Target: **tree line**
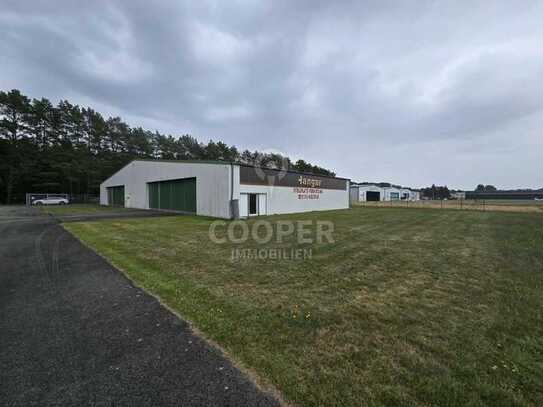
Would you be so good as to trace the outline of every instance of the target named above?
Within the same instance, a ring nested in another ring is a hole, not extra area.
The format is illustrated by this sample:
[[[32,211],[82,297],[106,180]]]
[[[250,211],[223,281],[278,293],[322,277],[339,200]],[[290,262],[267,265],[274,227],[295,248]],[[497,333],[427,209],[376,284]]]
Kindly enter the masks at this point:
[[[147,130],[140,127],[131,127],[119,117],[104,118],[100,113],[89,107],[81,107],[63,99],[55,106],[47,98],[31,99],[15,89],[7,92],[0,91],[0,203],[22,202],[26,192],[99,195],[99,184],[133,159],[214,160],[236,162],[273,168],[284,168],[321,175],[334,176],[334,172],[299,159],[295,162],[279,154],[267,154],[246,150],[240,152],[235,146],[230,146],[221,141],[210,141],[206,144],[187,134],[177,137]]]
[[[436,186],[434,183],[432,186],[421,189],[421,196],[428,199],[438,200],[449,199],[452,197],[452,193],[457,191],[451,190],[446,186]],[[475,192],[489,192],[498,190],[494,186],[490,185],[484,185],[480,184],[475,188]]]
[[[423,188],[421,190],[421,197],[429,199],[436,200],[449,199],[451,196],[451,192],[447,186],[436,186],[434,183],[431,187]]]
[[[488,185],[478,184],[476,188],[475,187],[474,192],[496,192],[497,190],[497,188],[496,187],[492,185]]]
[[[446,186],[440,186],[432,185],[431,187],[423,188],[421,190],[421,195],[426,198],[431,199],[447,199],[451,198],[453,192],[457,192],[455,190],[451,190]],[[478,184],[473,191],[479,193],[506,192],[522,192],[543,191],[543,188],[539,190],[526,189],[506,190],[498,190],[494,185],[490,185]]]

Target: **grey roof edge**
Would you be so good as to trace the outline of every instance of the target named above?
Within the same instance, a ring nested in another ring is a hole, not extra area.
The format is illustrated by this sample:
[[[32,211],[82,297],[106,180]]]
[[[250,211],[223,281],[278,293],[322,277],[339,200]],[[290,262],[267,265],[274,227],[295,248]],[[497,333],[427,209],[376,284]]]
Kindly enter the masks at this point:
[[[208,160],[180,160],[158,159],[135,159],[126,165],[132,164],[131,163],[136,161],[153,162],[158,162],[177,163],[181,164],[185,163],[198,164],[230,165],[235,165],[253,168],[259,168],[276,171],[281,171],[280,169],[268,168],[269,167],[258,166],[232,161]],[[286,172],[310,176],[316,176],[325,178],[338,179],[349,181],[351,180],[348,178],[333,176],[335,177],[324,175],[311,173],[307,172],[303,172],[295,170],[289,170]]]

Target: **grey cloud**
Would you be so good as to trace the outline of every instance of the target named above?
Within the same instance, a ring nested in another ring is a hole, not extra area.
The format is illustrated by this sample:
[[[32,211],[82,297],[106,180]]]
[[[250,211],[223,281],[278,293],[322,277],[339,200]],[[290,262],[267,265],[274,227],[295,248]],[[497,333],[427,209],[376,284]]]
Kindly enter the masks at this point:
[[[472,187],[475,182],[491,182],[499,185],[543,187],[541,159],[535,153],[542,147],[537,128],[543,115],[543,52],[541,48],[543,7],[537,2],[524,2],[522,8],[511,2],[464,4],[453,2],[339,2],[312,1],[234,2],[70,2],[21,2],[3,1],[0,10],[0,51],[6,60],[0,67],[0,86],[19,89],[33,97],[67,98],[75,102],[89,104],[104,112],[124,116],[130,123],[177,134],[189,132],[203,140],[220,139],[243,148],[272,148],[334,168],[339,174],[358,180],[384,180],[416,186],[437,182],[459,187]],[[510,168],[501,161],[522,162],[522,168]]]

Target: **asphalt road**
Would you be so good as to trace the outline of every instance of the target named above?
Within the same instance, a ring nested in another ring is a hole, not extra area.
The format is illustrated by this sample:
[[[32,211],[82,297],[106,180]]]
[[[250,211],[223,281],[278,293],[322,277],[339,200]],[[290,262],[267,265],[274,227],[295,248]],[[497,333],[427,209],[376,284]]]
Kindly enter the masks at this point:
[[[273,397],[258,390],[251,381],[217,351],[191,332],[187,323],[177,318],[159,304],[157,300],[135,287],[119,272],[63,229],[56,219],[27,208],[0,207],[0,406],[274,406],[279,404]]]

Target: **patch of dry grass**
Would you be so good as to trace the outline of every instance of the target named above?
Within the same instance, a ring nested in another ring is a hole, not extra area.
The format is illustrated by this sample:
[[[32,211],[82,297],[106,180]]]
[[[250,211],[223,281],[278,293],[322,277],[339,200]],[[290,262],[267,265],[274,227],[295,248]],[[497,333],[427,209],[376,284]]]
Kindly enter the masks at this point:
[[[485,201],[465,200],[431,201],[422,201],[391,201],[363,202],[355,203],[354,206],[371,207],[394,208],[409,208],[440,209],[463,210],[488,211],[511,212],[538,213],[543,213],[543,202],[539,201],[521,201],[489,200]]]
[[[122,212],[128,209],[116,206],[106,206],[95,204],[69,204],[67,205],[49,205],[39,206],[40,210],[45,213],[62,216],[63,215],[79,215],[92,214],[102,212]]]

